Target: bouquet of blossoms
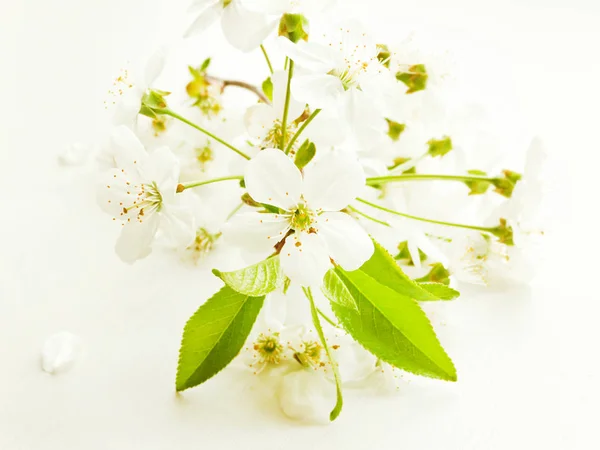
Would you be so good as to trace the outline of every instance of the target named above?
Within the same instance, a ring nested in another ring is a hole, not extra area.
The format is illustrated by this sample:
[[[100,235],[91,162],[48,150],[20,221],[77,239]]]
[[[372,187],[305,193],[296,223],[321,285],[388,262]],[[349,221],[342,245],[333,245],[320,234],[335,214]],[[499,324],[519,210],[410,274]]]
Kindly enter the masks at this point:
[[[542,194],[541,178],[542,146],[537,138],[531,143],[524,170],[513,171],[494,163],[493,138],[480,125],[471,105],[461,104],[447,55],[421,48],[411,36],[396,42],[381,42],[354,19],[339,19],[335,0],[195,0],[197,17],[185,35],[190,38],[219,23],[227,43],[243,52],[252,52],[264,73],[263,83],[249,84],[242,68],[235,80],[222,77],[209,57],[184,67],[186,79],[159,85],[167,55],[163,50],[149,61],[144,82],[134,80],[126,71],[115,81],[115,127],[100,160],[107,169],[99,185],[98,203],[122,229],[115,251],[128,264],[149,256],[157,246],[168,246],[206,269],[209,254],[228,254],[225,265],[211,271],[224,285],[205,301],[184,327],[175,385],[178,392],[200,385],[232,364],[273,392],[286,416],[303,420],[334,420],[342,410],[343,388],[394,387],[400,371],[447,381],[457,381],[457,370],[440,343],[420,303],[454,300],[460,283],[527,282],[540,234],[536,217]]]

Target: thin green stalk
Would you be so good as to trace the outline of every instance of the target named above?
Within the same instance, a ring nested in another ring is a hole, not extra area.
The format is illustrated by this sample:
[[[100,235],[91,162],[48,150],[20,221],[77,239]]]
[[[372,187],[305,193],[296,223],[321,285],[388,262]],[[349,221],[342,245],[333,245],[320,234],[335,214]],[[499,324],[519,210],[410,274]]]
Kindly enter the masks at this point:
[[[226,219],[227,220],[231,219],[244,205],[244,204],[242,201],[235,209],[230,212]]]
[[[343,401],[341,385],[341,379],[336,361],[334,359],[330,348],[326,340],[319,318],[318,310],[316,307],[310,288],[303,288],[304,292],[310,303],[312,320],[331,365],[336,385],[337,402],[330,414],[330,420],[333,421],[338,417],[341,412],[343,405]]]
[[[274,70],[267,52],[264,46],[264,45],[261,44],[260,47],[261,49],[267,64],[269,69],[270,73],[273,74]]]
[[[308,119],[303,122],[301,126],[294,135],[287,146],[287,147],[284,153],[289,154],[289,153],[293,147],[294,144],[306,128],[312,121],[321,111],[321,109],[316,109],[308,118]]]
[[[339,324],[338,324],[332,319],[327,316],[321,309],[317,308],[317,311],[320,316],[327,322],[331,325],[336,328],[339,328]]]
[[[384,176],[367,178],[367,185],[376,185],[384,183],[400,181],[426,181],[435,180],[452,181],[469,182],[484,181],[492,183],[496,180],[496,178],[476,176],[450,175],[422,174],[403,174],[405,175]]]
[[[183,192],[184,190],[200,186],[214,183],[223,181],[234,180],[242,180],[244,176],[230,176],[217,178],[208,180],[183,183],[178,184],[177,189],[177,193]]]
[[[161,114],[168,115],[192,127],[201,132],[235,152],[239,155],[248,160],[252,159],[248,155],[243,152],[227,142],[213,134],[207,130],[192,122],[169,109],[156,109],[155,112]]]
[[[411,215],[393,210],[387,208],[380,205],[375,204],[360,198],[355,199],[362,203],[377,209],[399,216],[411,219],[435,224],[453,227],[468,229],[486,232],[493,233],[497,231],[497,227],[485,227],[468,225],[448,222],[434,220]]]
[[[283,151],[286,147],[287,129],[287,124],[289,111],[289,107],[291,96],[291,81],[293,76],[294,66],[294,61],[290,60],[289,64],[287,85],[286,90],[286,94],[282,122],[281,126],[282,128],[281,148]]]
[[[349,209],[354,212],[365,218],[373,221],[382,225],[389,227],[391,227],[392,226],[388,223],[375,218],[351,206],[348,206]]]

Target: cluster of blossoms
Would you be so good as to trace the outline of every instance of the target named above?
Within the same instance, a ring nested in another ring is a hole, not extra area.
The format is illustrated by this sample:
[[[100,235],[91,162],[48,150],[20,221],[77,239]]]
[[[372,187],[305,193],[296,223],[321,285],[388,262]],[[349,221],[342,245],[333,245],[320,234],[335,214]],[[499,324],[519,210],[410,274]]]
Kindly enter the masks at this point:
[[[498,159],[489,146],[482,148],[481,132],[468,106],[454,100],[452,70],[436,52],[422,51],[411,37],[396,43],[382,43],[356,20],[328,21],[325,30],[312,29],[313,18],[335,13],[337,0],[195,0],[194,11],[198,14],[185,36],[194,37],[218,22],[229,45],[266,60],[264,82],[259,86],[243,81],[222,78],[211,71],[211,60],[195,61],[186,69],[186,79],[172,84],[161,75],[168,54],[163,50],[150,60],[144,81],[134,80],[128,72],[116,81],[115,126],[100,158],[106,170],[99,184],[98,203],[122,229],[115,253],[128,264],[149,256],[157,246],[167,246],[191,256],[198,265],[205,266],[205,255],[233,248],[239,251],[239,271],[221,275],[231,293],[220,292],[198,311],[185,329],[210,353],[195,352],[197,361],[185,360],[185,347],[195,344],[184,334],[178,391],[202,383],[228,364],[216,361],[228,353],[276,390],[283,412],[292,418],[321,420],[334,407],[337,384],[337,414],[341,408],[341,386],[394,385],[400,370],[454,381],[456,373],[443,375],[413,362],[401,363],[384,348],[386,337],[375,334],[363,339],[351,320],[361,320],[368,299],[374,282],[384,298],[390,289],[413,302],[424,299],[370,273],[365,266],[389,259],[398,273],[409,272],[405,286],[431,290],[458,286],[463,282],[482,284],[527,281],[541,231],[537,214],[541,202],[543,147],[538,138],[529,147],[525,170],[521,174],[486,162]],[[209,309],[220,295],[241,305],[225,319],[229,328],[215,331],[209,316],[224,308]],[[211,337],[218,332],[240,335],[227,351]],[[338,309],[343,302],[356,316],[347,316]],[[396,320],[379,307],[384,319],[397,326]],[[288,309],[284,317],[270,312],[273,308]],[[270,306],[261,309],[250,302],[258,299]],[[246,313],[250,327],[237,322]],[[227,96],[234,89],[241,97]],[[189,364],[196,364],[186,379]]]

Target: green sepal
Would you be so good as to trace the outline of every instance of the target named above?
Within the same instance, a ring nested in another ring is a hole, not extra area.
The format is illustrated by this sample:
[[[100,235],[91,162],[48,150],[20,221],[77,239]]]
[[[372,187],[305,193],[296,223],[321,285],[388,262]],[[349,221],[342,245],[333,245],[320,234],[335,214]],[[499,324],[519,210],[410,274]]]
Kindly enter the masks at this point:
[[[402,157],[398,157],[393,160],[393,164],[390,166],[388,166],[388,170],[390,170],[390,171],[411,160],[411,158]],[[402,173],[405,174],[415,174],[416,172],[416,167],[414,166],[409,169],[403,171]]]
[[[490,181],[484,180],[471,180],[469,181],[465,181],[465,183],[470,190],[469,195],[480,195],[486,193],[489,188],[492,184]],[[470,170],[467,172],[471,175],[480,176],[484,177],[487,176],[486,172],[479,170]]]
[[[308,41],[308,28],[309,22],[303,15],[297,14],[285,13],[281,18],[278,32],[279,36],[287,37],[291,41],[296,43],[301,40]]]
[[[404,83],[408,87],[407,94],[411,94],[425,89],[427,87],[428,75],[425,67],[422,63],[409,67],[407,72],[398,72],[396,75],[396,79]]]
[[[203,304],[188,321],[185,326],[180,349],[176,379],[176,390],[181,391],[201,384],[215,375],[227,366],[241,350],[263,305],[265,296],[252,297],[236,292],[228,286],[225,286]]]
[[[213,274],[218,277],[228,286],[237,292],[247,295],[256,297],[265,295],[283,286],[285,279],[280,263],[279,255],[274,255],[258,263],[237,271],[223,272],[213,268]]]
[[[428,154],[432,157],[438,157],[436,156],[442,157],[452,150],[453,146],[451,138],[447,136],[444,136],[440,139],[432,139],[427,142],[428,146]]]
[[[268,99],[272,102],[273,100],[273,85],[271,77],[268,77],[262,84],[262,88],[263,92]]]
[[[450,281],[450,272],[445,268],[443,264],[438,262],[438,263],[431,264],[431,268],[427,275],[414,280],[417,282],[422,283],[440,283],[445,285],[449,285]]]
[[[300,169],[304,168],[314,157],[316,153],[316,148],[315,144],[311,142],[307,139],[300,147],[296,153],[294,161],[296,166]]]
[[[399,243],[397,248],[399,252],[394,258],[395,260],[400,261],[407,265],[413,266],[415,265],[409,250],[408,245],[408,241],[404,241]],[[421,263],[427,259],[427,255],[418,248],[419,257]]]
[[[167,108],[167,103],[164,97],[168,96],[170,94],[169,92],[151,89],[144,94],[142,98],[142,106],[145,106],[153,110],[159,109],[163,109]]]
[[[404,131],[406,127],[406,125],[401,123],[396,122],[386,118],[387,119],[385,119],[388,125],[388,136],[394,141],[398,141],[401,135]]]
[[[500,217],[500,224],[490,232],[497,237],[499,242],[508,246],[514,246],[514,237],[513,228],[508,224],[506,219]]]
[[[209,67],[211,63],[211,58],[209,57],[204,60],[199,69],[199,70],[201,73],[205,73]]]
[[[519,173],[508,170],[503,170],[503,177],[499,177],[494,179],[493,183],[495,187],[495,192],[505,197],[510,198],[513,192],[516,185],[521,179],[522,177]]]
[[[390,63],[391,53],[387,45],[383,44],[377,44],[376,47],[378,51],[377,58],[380,63],[387,68],[391,67],[390,66]]]

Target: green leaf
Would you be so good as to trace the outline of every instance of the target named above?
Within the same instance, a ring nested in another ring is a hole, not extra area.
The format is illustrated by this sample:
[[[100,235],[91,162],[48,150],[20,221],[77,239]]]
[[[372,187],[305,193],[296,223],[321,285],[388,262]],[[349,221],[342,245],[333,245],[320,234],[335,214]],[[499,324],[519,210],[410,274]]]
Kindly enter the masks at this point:
[[[273,100],[273,84],[271,78],[272,77],[268,77],[262,84],[262,89],[266,97],[272,102]]]
[[[180,351],[176,380],[176,390],[181,391],[199,385],[215,375],[229,364],[242,348],[263,305],[264,297],[252,297],[238,293],[227,286],[223,288],[201,306],[185,325]]]
[[[344,307],[358,311],[357,304],[349,291],[334,269],[330,269],[325,275],[321,289],[324,295],[332,302]]]
[[[284,285],[285,277],[280,266],[279,254],[251,266],[236,271],[228,272],[222,272],[213,268],[213,274],[220,278],[230,287],[237,292],[251,296],[263,296]]]
[[[298,150],[296,154],[294,162],[295,162],[296,166],[300,169],[304,168],[314,157],[316,153],[316,148],[315,144],[311,142],[307,139],[301,146]]]
[[[457,291],[441,283],[427,282],[423,283],[419,283],[420,287],[426,290],[440,300],[453,300],[459,297],[460,293]]]
[[[378,242],[374,241],[375,250],[372,256],[360,269],[363,272],[374,279],[379,283],[393,290],[399,294],[418,301],[434,301],[440,299],[432,293],[407,276],[393,258]]]
[[[335,270],[357,304],[358,311],[342,307],[336,303],[331,303],[332,309],[344,327],[355,340],[380,359],[399,368],[419,375],[451,381],[457,381],[456,370],[451,360],[442,348],[426,315],[415,301],[382,284],[361,269],[351,272],[346,272],[338,266]]]

